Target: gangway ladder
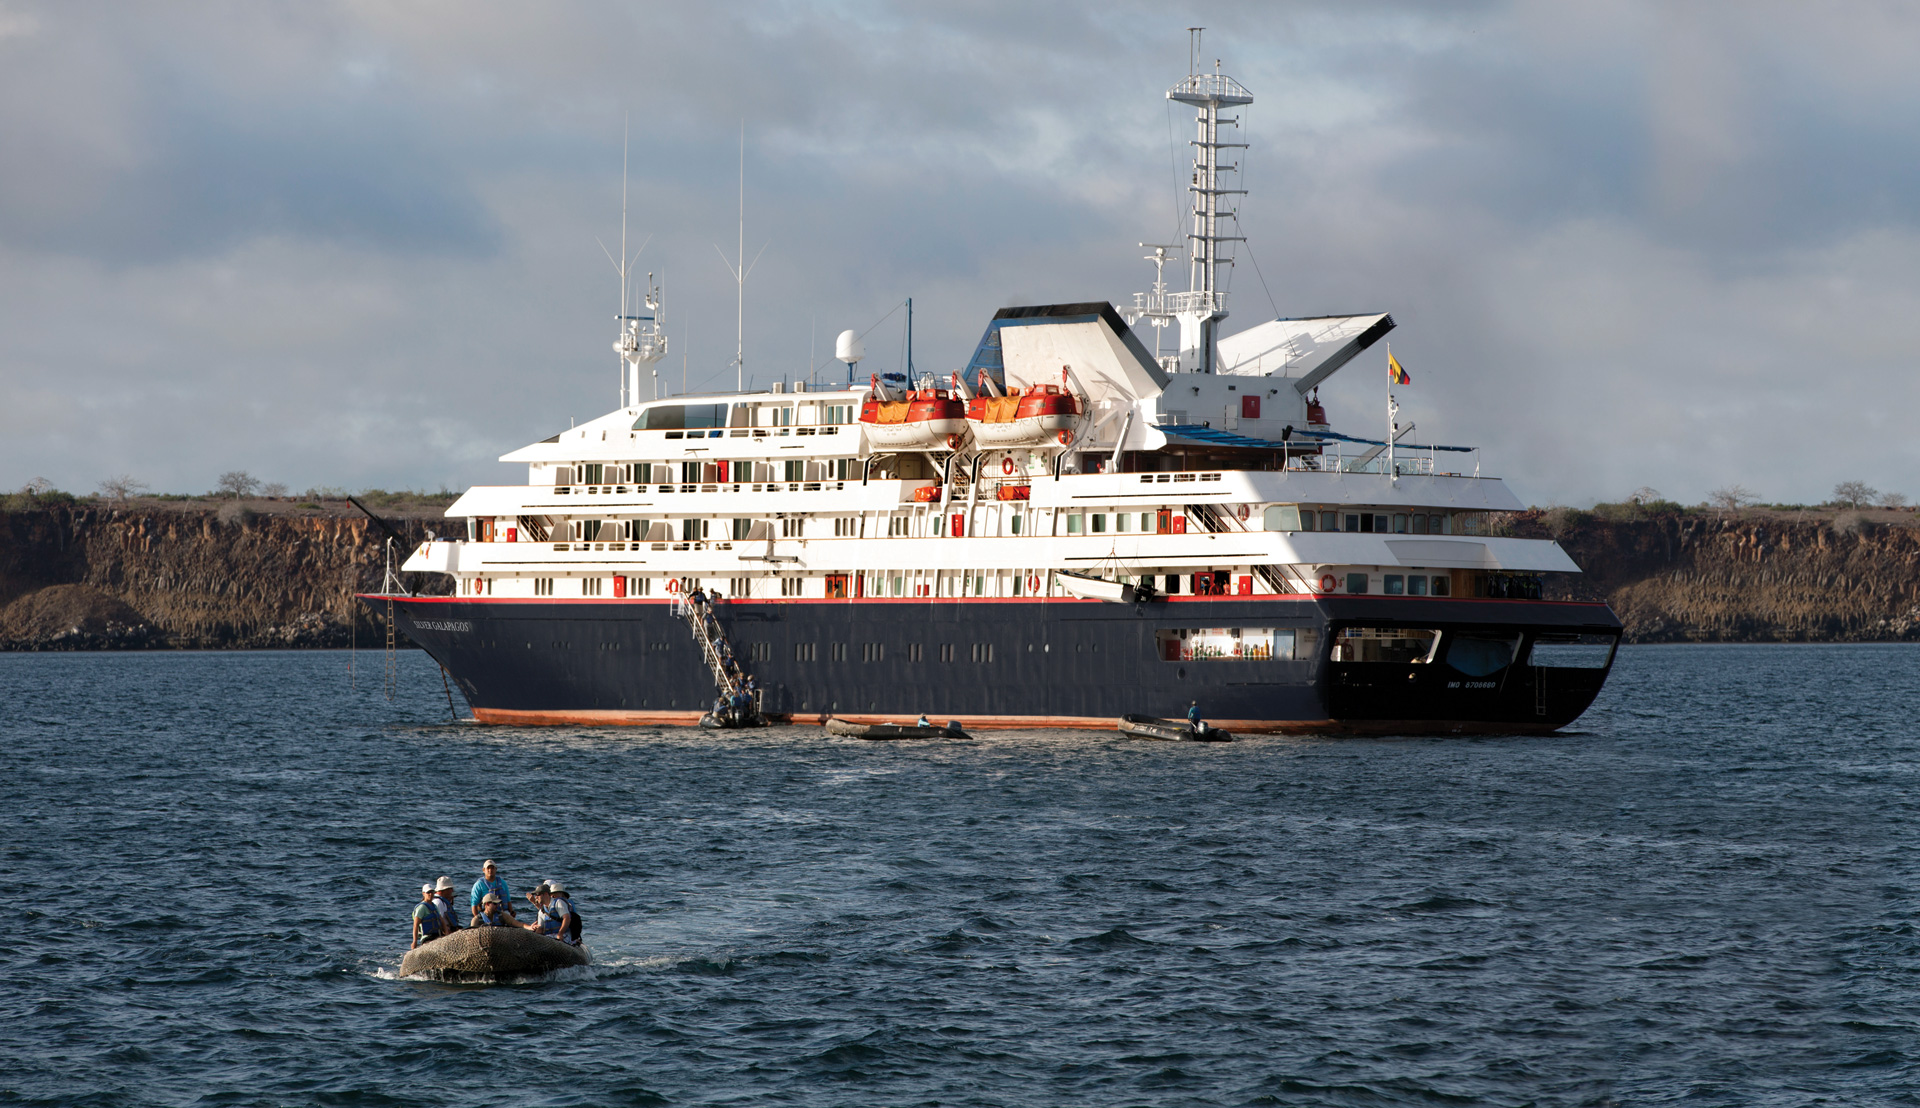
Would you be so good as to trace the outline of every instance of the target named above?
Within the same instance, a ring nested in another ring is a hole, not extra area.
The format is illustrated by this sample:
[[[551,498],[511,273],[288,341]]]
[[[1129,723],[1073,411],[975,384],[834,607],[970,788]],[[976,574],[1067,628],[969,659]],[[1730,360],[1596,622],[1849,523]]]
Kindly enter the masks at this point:
[[[385,698],[390,702],[394,699],[397,685],[397,649],[393,595],[395,590],[403,588],[394,569],[394,540],[390,534],[384,544],[385,561],[382,591],[385,595],[385,635],[384,682]]]
[[[1247,530],[1235,516],[1209,504],[1190,504],[1185,507],[1189,520],[1196,520],[1208,531],[1214,533],[1228,533]],[[1251,569],[1277,594],[1285,594],[1292,591],[1284,575],[1276,566],[1269,564],[1256,564]]]
[[[743,667],[738,667],[739,657],[725,637],[711,611],[712,604],[697,605],[683,597],[676,597],[673,603],[673,613],[687,621],[694,639],[700,646],[703,659],[712,674],[717,695],[729,699],[740,692],[747,675]],[[722,645],[733,657],[741,675],[737,681],[728,670],[722,652]],[[755,714],[760,714],[763,691],[757,688],[752,691],[752,703]]]

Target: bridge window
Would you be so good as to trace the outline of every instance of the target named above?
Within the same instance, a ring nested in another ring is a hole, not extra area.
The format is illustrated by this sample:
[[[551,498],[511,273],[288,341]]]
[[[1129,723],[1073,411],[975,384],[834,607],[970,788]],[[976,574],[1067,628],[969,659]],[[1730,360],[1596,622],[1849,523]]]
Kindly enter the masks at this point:
[[[656,406],[644,410],[634,424],[632,430],[674,430],[700,428],[721,428],[726,426],[728,404],[677,404]]]

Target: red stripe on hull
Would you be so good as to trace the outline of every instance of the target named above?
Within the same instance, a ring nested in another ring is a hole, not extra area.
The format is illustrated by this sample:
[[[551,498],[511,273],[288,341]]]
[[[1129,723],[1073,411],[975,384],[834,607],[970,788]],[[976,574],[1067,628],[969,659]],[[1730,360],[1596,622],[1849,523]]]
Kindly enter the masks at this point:
[[[1290,721],[1209,719],[1211,725],[1236,734],[1347,735],[1513,734],[1549,734],[1555,729],[1548,727],[1452,721],[1344,721],[1338,720]],[[695,711],[564,710],[545,711],[476,708],[472,713],[478,722],[497,725],[528,726],[695,726],[704,713]],[[942,716],[937,723],[957,720],[966,731],[1054,729],[1108,731],[1117,730],[1117,718],[1064,716]],[[913,724],[916,718],[852,713],[832,713],[830,717],[857,724]],[[830,713],[770,717],[777,724],[824,725]]]

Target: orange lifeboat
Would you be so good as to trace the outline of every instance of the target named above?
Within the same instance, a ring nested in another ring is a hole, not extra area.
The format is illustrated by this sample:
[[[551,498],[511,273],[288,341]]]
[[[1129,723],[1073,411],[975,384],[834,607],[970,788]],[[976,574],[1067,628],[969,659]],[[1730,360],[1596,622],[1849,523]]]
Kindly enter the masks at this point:
[[[878,446],[909,450],[949,449],[949,436],[964,435],[968,428],[965,404],[947,390],[931,386],[931,380],[923,381],[923,386],[908,393],[904,399],[894,400],[882,387],[876,377],[858,418],[869,441]]]
[[[1080,398],[1060,385],[1036,384],[1024,390],[1015,389],[1004,396],[977,395],[967,407],[966,418],[979,445],[989,449],[1069,445],[1077,435],[1085,418],[1085,406]]]

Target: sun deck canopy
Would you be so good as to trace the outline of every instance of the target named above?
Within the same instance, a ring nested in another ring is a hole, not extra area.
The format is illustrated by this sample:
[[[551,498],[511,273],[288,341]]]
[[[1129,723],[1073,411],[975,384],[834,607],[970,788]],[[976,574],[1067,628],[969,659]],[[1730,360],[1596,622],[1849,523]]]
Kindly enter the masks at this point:
[[[1242,376],[1267,376],[1288,378],[1299,393],[1307,393],[1360,352],[1375,343],[1396,325],[1387,313],[1272,320],[1218,340],[1220,373]]]

